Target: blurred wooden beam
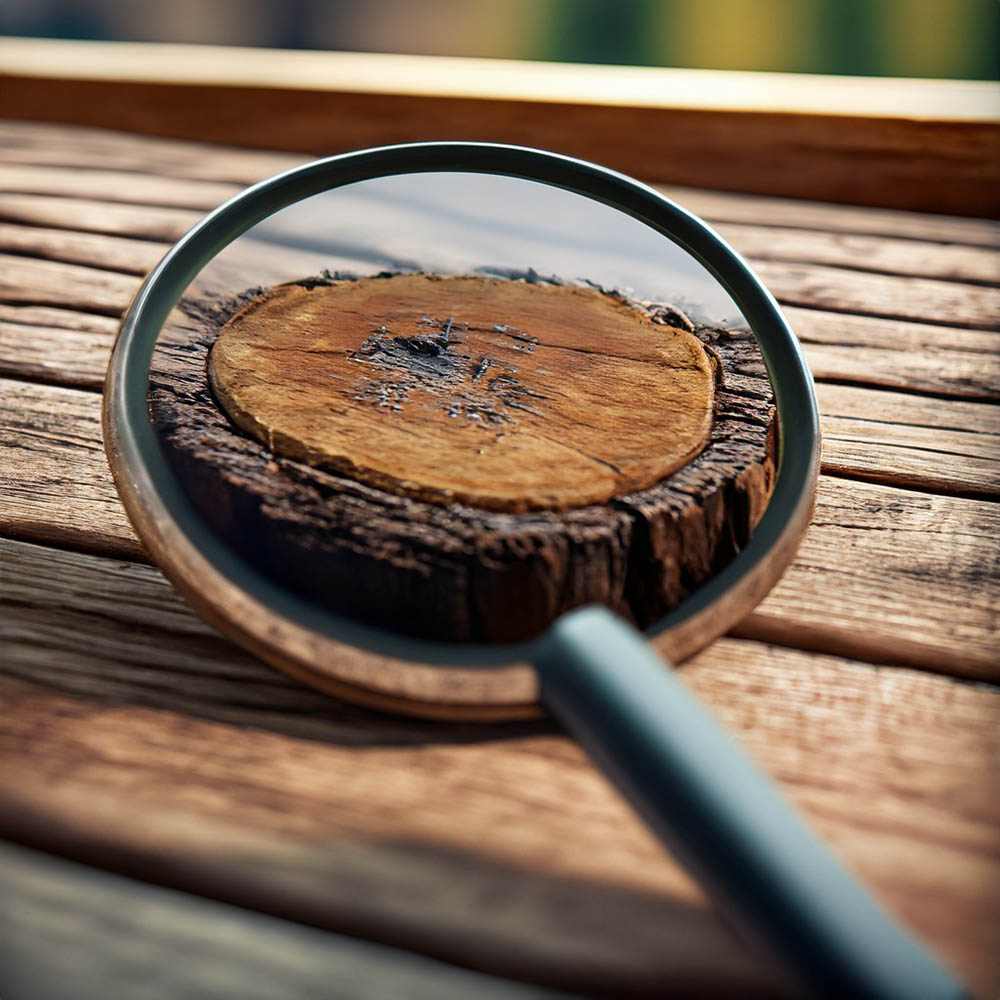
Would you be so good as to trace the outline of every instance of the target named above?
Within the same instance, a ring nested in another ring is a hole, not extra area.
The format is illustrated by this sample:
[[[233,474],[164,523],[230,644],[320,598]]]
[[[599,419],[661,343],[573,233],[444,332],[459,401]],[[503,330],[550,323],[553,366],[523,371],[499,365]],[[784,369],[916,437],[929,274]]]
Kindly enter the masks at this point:
[[[5,997],[31,997],[46,1000],[139,996],[152,1000],[212,1000],[224,996],[261,1000],[277,997],[321,997],[327,1000],[400,1000],[409,997],[433,997],[437,1000],[460,1000],[475,995],[504,1000],[568,1000],[567,995],[458,968],[405,951],[320,930],[193,895],[163,888],[0,841],[0,989]]]
[[[556,64],[418,56],[249,49],[229,47],[64,41],[0,38],[0,117],[107,127],[157,135],[322,154],[378,144],[423,139],[481,139],[536,145],[588,158],[652,181],[887,207],[994,217],[1000,215],[1000,87],[990,82],[893,79]]]

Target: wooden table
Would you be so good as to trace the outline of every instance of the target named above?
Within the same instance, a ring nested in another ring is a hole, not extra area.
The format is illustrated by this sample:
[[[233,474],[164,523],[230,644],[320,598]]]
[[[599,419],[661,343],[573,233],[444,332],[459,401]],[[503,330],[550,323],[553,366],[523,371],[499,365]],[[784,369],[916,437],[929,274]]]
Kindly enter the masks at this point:
[[[503,725],[439,724],[378,715],[317,694],[256,661],[199,621],[152,566],[121,511],[101,449],[100,385],[119,316],[146,270],[202,214],[245,185],[302,158],[58,126],[9,123],[0,127],[0,544],[3,552],[0,678],[0,836],[46,854],[8,846],[0,854],[5,940],[19,942],[18,985],[73,979],[82,952],[121,975],[124,938],[142,948],[164,995],[207,996],[213,974],[248,996],[518,995],[513,979],[584,994],[657,995],[704,985],[709,992],[774,995],[776,987],[744,955],[694,887],[569,740],[547,721]],[[1000,363],[997,225],[981,221],[675,188],[668,192],[712,222],[752,263],[783,304],[817,378],[825,439],[818,509],[797,561],[772,594],[735,631],[680,668],[684,678],[892,911],[924,937],[985,996],[1000,988],[1000,829],[997,605]],[[54,860],[56,855],[142,880],[126,883]],[[240,907],[155,894],[154,883]],[[466,979],[454,964],[504,978]]]

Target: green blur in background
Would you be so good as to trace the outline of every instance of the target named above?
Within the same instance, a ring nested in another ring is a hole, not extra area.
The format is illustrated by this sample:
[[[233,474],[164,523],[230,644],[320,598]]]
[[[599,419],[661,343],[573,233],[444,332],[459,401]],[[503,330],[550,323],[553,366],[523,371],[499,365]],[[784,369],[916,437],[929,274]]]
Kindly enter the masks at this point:
[[[554,11],[553,21],[573,26],[566,36],[554,31],[548,41],[549,57],[559,60],[628,63],[665,66],[856,75],[983,79],[996,78],[1000,27],[1000,4],[995,0],[705,0],[632,0],[621,5],[597,0],[552,0],[541,5]],[[626,21],[617,16],[626,8],[634,15]]]
[[[284,48],[333,49],[620,64],[858,75],[996,79],[1000,65],[1000,0],[338,0],[166,0],[0,0],[0,34],[50,37],[247,45]]]

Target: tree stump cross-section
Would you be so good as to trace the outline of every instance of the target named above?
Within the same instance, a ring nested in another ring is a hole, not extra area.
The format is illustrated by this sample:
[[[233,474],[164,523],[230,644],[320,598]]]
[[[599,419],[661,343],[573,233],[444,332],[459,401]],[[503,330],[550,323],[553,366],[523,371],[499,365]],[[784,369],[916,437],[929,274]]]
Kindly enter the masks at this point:
[[[734,555],[748,538],[771,492],[775,452],[772,395],[755,342],[747,332],[691,328],[683,314],[594,288],[530,280],[409,274],[351,280],[309,279],[227,299],[193,293],[182,304],[183,317],[167,325],[153,360],[150,409],[167,454],[199,510],[233,547],[288,588],[334,610],[403,633],[453,640],[513,641],[535,635],[561,613],[582,603],[603,602],[642,626],[660,616]]]
[[[250,303],[228,322],[211,353],[209,370],[215,394],[232,420],[275,452],[419,499],[513,512],[600,503],[659,481],[692,459],[707,442],[711,426],[714,376],[710,358],[692,333],[660,325],[620,301],[592,289],[480,277],[414,274],[313,287],[284,284]]]

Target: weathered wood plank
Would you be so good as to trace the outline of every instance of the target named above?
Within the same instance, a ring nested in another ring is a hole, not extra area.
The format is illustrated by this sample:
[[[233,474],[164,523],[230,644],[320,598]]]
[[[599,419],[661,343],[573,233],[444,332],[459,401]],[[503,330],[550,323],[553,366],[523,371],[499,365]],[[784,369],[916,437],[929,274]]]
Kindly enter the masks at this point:
[[[154,569],[137,563],[9,542],[3,545],[0,694],[7,706],[0,747],[1,832],[103,864],[327,927],[343,929],[511,975],[588,990],[658,995],[677,986],[769,990],[726,939],[696,893],[581,758],[547,723],[450,727],[373,715],[307,690],[242,653],[194,617]],[[1000,337],[962,324],[996,325],[990,264],[1000,228],[992,223],[688,190],[676,192],[683,204],[722,224],[738,247],[785,277],[774,281],[818,378],[858,385],[820,384],[828,471],[874,484],[824,477],[814,524],[796,564],[740,634],[827,652],[823,655],[728,638],[683,668],[685,676],[895,910],[936,944],[986,995],[1000,988],[993,907],[1000,888],[995,792],[1000,707],[995,690],[900,668],[881,670],[829,654],[996,679],[1000,514],[995,504],[888,487],[885,482],[977,496],[996,495],[997,412],[981,404],[924,398],[913,392],[989,400],[1000,393]],[[116,323],[114,272],[142,273],[129,251],[157,254],[202,214],[210,197],[290,165],[299,157],[32,125],[0,128],[0,199],[0,250],[27,264],[40,288],[67,283],[71,294],[57,302],[14,294],[0,304],[0,372],[98,388]],[[0,380],[0,531],[134,560],[145,558],[117,504],[100,447],[96,394]],[[49,194],[34,194],[19,164],[45,163]],[[858,388],[866,384],[906,389],[906,395]]]
[[[197,222],[205,213],[185,209],[149,207],[46,195],[0,193],[0,219],[12,222],[70,230],[124,236],[173,243]]]
[[[753,264],[758,275],[782,304],[842,312],[971,328],[995,330],[1000,326],[1000,289],[926,278],[869,273],[824,265],[755,260]]]
[[[815,378],[842,381],[972,399],[1000,399],[1000,340],[994,332],[971,330],[912,322],[823,312],[786,306],[783,310],[803,344],[808,363]]]
[[[1000,660],[1000,604],[996,584],[1000,563],[1000,505],[822,476],[814,518],[792,566],[758,608],[735,630],[736,634],[883,663],[930,667],[966,676],[997,679]]]
[[[452,727],[367,713],[301,688],[231,647],[187,611],[154,569],[5,541],[3,559],[15,570],[2,577],[6,647],[0,691],[6,721],[0,736],[2,834],[56,851],[330,928],[360,933],[489,970],[584,989],[657,994],[694,981],[741,992],[762,983],[701,904],[700,896],[573,745],[541,723]],[[998,986],[996,923],[988,917],[1000,883],[997,798],[986,780],[1000,752],[1000,693],[907,669],[882,670],[860,663],[747,641],[721,640],[682,668],[683,676],[888,905],[984,990]]]
[[[84,232],[0,223],[0,247],[4,252],[121,272],[126,274],[145,275],[160,260],[170,244]]]
[[[867,272],[821,264],[754,259],[753,264],[781,303],[843,313],[853,313],[961,327],[992,329],[1000,328],[1000,289],[962,282]],[[42,226],[166,241],[176,240],[198,219],[197,214],[182,210],[86,201],[42,195],[0,195],[0,218]]]
[[[0,253],[0,302],[8,304],[29,304],[83,310],[116,317],[124,311],[141,282],[138,278],[100,269]]]
[[[204,623],[154,567],[123,560],[91,556],[0,539],[0,557],[10,574],[1,585],[6,647],[10,675],[48,684],[81,696],[95,695],[163,708],[238,725],[258,725],[295,737],[365,743],[371,726],[381,718],[394,743],[418,746],[440,735],[440,724],[403,716],[381,716],[323,694],[262,663]],[[550,723],[536,721],[520,723],[505,722],[490,725],[449,723],[449,739],[480,739],[485,732],[495,739],[551,731]],[[344,657],[372,661],[366,654],[345,647]],[[92,637],[85,645],[78,641],[81,633]]]
[[[242,186],[231,183],[143,174],[134,171],[84,170],[69,165],[61,167],[34,166],[30,169],[4,162],[5,156],[0,151],[0,192],[65,196],[103,202],[140,204],[145,206],[193,209],[204,211],[211,210],[237,193]]]
[[[894,319],[885,319],[786,306],[787,315],[807,348],[807,355],[817,377],[985,399],[1000,394],[1000,341],[992,332]],[[29,227],[0,226],[0,248],[17,251],[29,246],[37,254],[61,260],[87,261],[87,269],[69,263],[65,271],[54,261],[33,261],[10,254],[4,257],[7,281],[0,280],[0,292],[10,301],[39,301],[81,309],[101,309],[110,314],[129,299],[136,284],[108,267],[138,273],[158,260],[166,244],[111,238],[105,245],[100,237],[67,232],[64,244],[58,230]],[[976,286],[932,281],[961,293]],[[45,365],[55,372],[58,354],[49,355],[47,343]],[[910,279],[861,274],[855,277],[905,282]],[[851,272],[841,269],[828,269],[840,280]],[[887,310],[871,299],[865,308]],[[88,210],[100,214],[100,205],[86,203]],[[271,253],[287,256],[294,252],[274,248]],[[796,292],[787,288],[785,298],[794,300]],[[78,385],[79,377],[68,374],[67,381]],[[316,263],[303,254],[303,267]],[[807,290],[803,297],[817,297]],[[88,367],[98,368],[96,358]],[[6,369],[15,374],[20,368]]]
[[[817,385],[823,440],[823,470],[837,474],[929,490],[991,496],[1000,495],[1000,406],[934,399],[908,394],[823,383]]]
[[[1000,244],[1000,223],[991,220],[864,207],[855,207],[824,202],[738,193],[731,191],[711,191],[699,188],[658,185],[658,189],[691,210],[718,225],[737,224],[772,226],[841,234],[856,234],[996,249]]]
[[[70,330],[59,327],[19,324],[0,319],[0,370],[6,375],[92,389],[101,388],[114,335]]]
[[[838,475],[936,491],[978,495],[996,495],[998,488],[997,460],[1000,456],[1000,410],[990,405],[933,399],[914,395],[821,383],[817,387],[824,433],[824,469]],[[99,388],[103,379],[103,366],[114,334],[67,331],[43,326],[8,324],[0,312],[0,367],[7,371],[62,382],[75,378],[84,387]],[[50,444],[55,452],[60,412],[69,412],[88,419],[93,448],[98,445],[98,402],[82,400],[75,394],[63,395],[56,389],[1,384],[4,394],[11,393],[5,412],[19,406],[51,431]],[[21,348],[25,335],[34,338],[28,350]],[[71,453],[56,460],[56,469],[62,461],[74,462]],[[47,347],[58,361],[46,362]]]
[[[0,372],[6,375],[94,389],[101,387],[118,325],[116,318],[96,314],[42,306],[13,305],[0,303]]]
[[[116,555],[145,559],[145,553],[128,523],[112,485],[103,448],[100,425],[100,399],[96,394],[70,389],[0,379],[0,465],[4,470],[4,487],[0,495],[0,523],[3,531],[42,541],[72,545]]]
[[[160,888],[6,843],[0,845],[0,991],[12,1000],[31,997],[47,1000],[142,996],[151,1000],[216,1000],[223,995],[255,1000],[272,1000],[277,996],[329,1000],[430,1000],[476,996],[507,998],[557,997],[554,992],[466,971],[406,952],[327,933],[205,899]]]
[[[110,317],[91,312],[70,310],[54,307],[8,304],[0,303],[0,320],[23,326],[36,326],[75,332],[89,332],[108,335],[113,338],[117,332],[120,322],[118,317]],[[72,377],[72,370],[66,370],[67,377]]]
[[[764,604],[741,627],[741,634],[850,655],[878,662],[900,663],[976,677],[998,677],[997,599],[989,579],[997,567],[1000,532],[1000,506],[949,496],[939,496],[824,476],[815,517],[796,562]],[[8,381],[0,381],[6,437],[0,452],[11,481],[0,509],[0,530],[26,539],[57,542],[90,551],[146,559],[123,514],[100,447],[99,396],[65,388]]]
[[[805,347],[808,360],[816,379],[845,381],[976,399],[1000,398],[1000,341],[990,332],[786,307],[785,311]],[[52,381],[97,388],[101,385],[116,324],[114,317],[60,309],[0,303],[0,320],[51,327],[51,335],[34,337],[28,330],[23,337],[12,327],[3,336],[0,358],[0,374],[40,376],[41,371]],[[63,327],[72,330],[92,329],[109,335],[93,341],[93,355],[83,355],[79,338],[68,337],[64,346],[57,333]],[[57,230],[45,238],[48,256],[63,258]],[[94,267],[109,265],[104,246],[98,246],[90,262]],[[157,258],[165,244],[149,243],[149,258]],[[31,319],[44,311],[45,320]]]
[[[855,270],[987,284],[1000,282],[1000,253],[985,248],[954,245],[927,244],[923,242],[749,225],[723,225],[719,229],[743,255],[753,260],[827,264]],[[155,264],[170,245],[148,241],[151,220],[140,211],[119,213],[120,205],[112,204],[110,218],[102,207],[109,203],[96,201],[90,206],[75,199],[57,209],[57,202],[44,191],[44,202],[14,200],[7,205],[10,214],[19,216],[24,223],[39,220],[58,221],[62,227],[69,221],[87,231],[31,225],[0,224],[0,245],[5,251],[143,275]],[[107,228],[133,232],[139,239],[106,235]],[[177,218],[176,230],[192,221],[186,214]],[[152,221],[162,223],[162,215]]]
[[[81,169],[105,171],[110,170],[217,183],[248,185],[309,159],[309,154],[275,152],[141,135],[105,129],[2,119],[0,123],[0,158],[4,163],[60,168],[71,166]]]
[[[993,284],[1000,283],[1000,263],[996,252],[1000,239],[1000,229],[992,246],[972,246],[878,234],[858,234],[805,228],[803,223],[811,221],[808,217],[796,220],[797,226],[780,225],[768,219],[766,224],[723,222],[716,227],[743,254],[754,259],[818,263],[877,272]],[[196,180],[145,173],[72,167],[43,167],[4,163],[5,151],[0,148],[0,192],[52,196],[114,204],[125,203],[157,208],[163,207],[210,210],[238,192],[241,185]]]
[[[771,225],[723,223],[715,227],[740,253],[752,260],[818,264],[887,274],[990,284],[1000,284],[1000,254],[995,247],[981,247],[929,242],[878,235],[850,234]]]
[[[786,313],[802,342],[814,377],[819,381],[837,381],[978,400],[1000,400],[1000,345],[994,333],[786,308]],[[118,321],[114,317],[55,308],[20,306],[0,303],[0,322],[6,325],[0,336],[0,374],[44,378],[52,382],[101,388]],[[88,329],[101,335],[84,345],[79,338],[60,334],[65,328],[70,334]],[[28,326],[49,328],[48,334],[20,328]],[[44,322],[30,318],[45,314]]]
[[[1000,451],[997,410],[992,407],[826,383],[820,368],[818,388],[824,438],[824,469],[828,472],[892,484],[910,485],[929,490],[991,496],[999,491],[997,467]],[[0,372],[6,375],[89,389],[101,389],[117,323],[113,318],[57,309],[0,305]],[[904,361],[922,357],[929,368],[936,364],[934,355],[896,350],[888,352]],[[990,356],[973,355],[975,374],[988,376]],[[807,355],[812,359],[818,347],[807,344]],[[1000,380],[995,393],[1000,395]]]

